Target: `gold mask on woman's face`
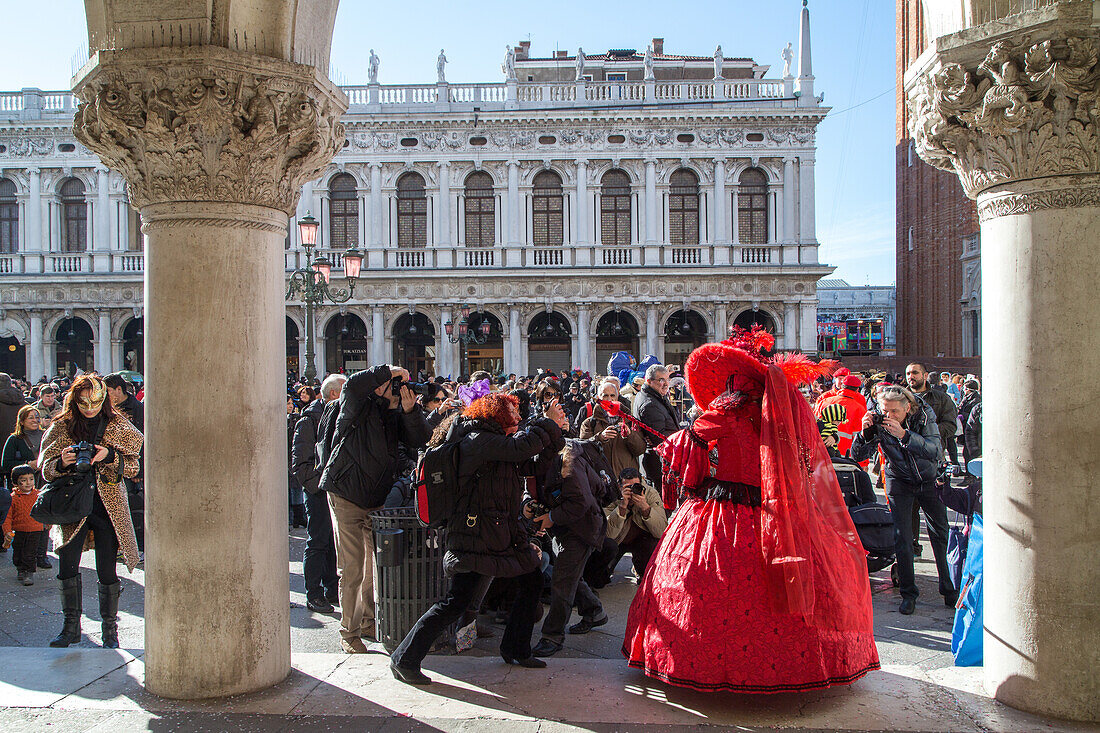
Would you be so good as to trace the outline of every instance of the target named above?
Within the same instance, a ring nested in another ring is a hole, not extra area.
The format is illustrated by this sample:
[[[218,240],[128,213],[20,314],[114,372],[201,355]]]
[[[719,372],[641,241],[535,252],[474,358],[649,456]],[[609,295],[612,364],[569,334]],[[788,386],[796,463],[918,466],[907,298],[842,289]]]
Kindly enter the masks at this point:
[[[82,412],[89,413],[95,413],[102,407],[107,395],[106,387],[103,382],[96,380],[92,389],[86,392],[86,396],[83,394],[77,396],[77,406]]]

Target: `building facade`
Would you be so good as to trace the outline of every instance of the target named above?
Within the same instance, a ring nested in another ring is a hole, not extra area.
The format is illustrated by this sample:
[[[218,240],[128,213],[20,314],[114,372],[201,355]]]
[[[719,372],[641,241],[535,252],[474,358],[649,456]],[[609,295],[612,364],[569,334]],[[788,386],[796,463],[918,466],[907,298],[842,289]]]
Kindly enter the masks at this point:
[[[775,333],[780,348],[817,351],[817,281],[832,270],[818,261],[814,206],[815,129],[827,111],[814,95],[809,58],[808,12],[803,11],[798,77],[788,67],[776,78],[754,60],[666,55],[659,38],[648,50],[533,58],[523,44],[505,60],[505,82],[478,84],[447,83],[443,57],[436,84],[395,86],[378,84],[375,62],[368,85],[343,87],[349,98],[345,147],[321,178],[305,186],[287,235],[286,270],[308,266],[295,223],[308,213],[319,219],[318,251],[332,262],[333,283],[344,286],[342,253],[353,246],[365,256],[349,302],[321,307],[315,316],[319,373],[389,361],[426,374],[460,375],[479,368],[528,374],[538,368],[603,370],[612,351],[651,354],[677,364],[697,345],[724,336],[732,324],[763,323]],[[70,134],[74,105],[71,95],[27,89],[0,97],[0,369],[31,378],[82,369],[143,371],[143,249],[139,218],[127,201],[125,184]],[[288,369],[297,370],[305,352],[304,306],[292,299],[286,309]],[[457,342],[462,321],[483,343]]]
[[[892,355],[896,348],[896,288],[892,286],[853,286],[841,279],[827,278],[818,283],[818,351],[833,355]]]
[[[896,245],[898,312],[898,354],[915,356],[980,356],[980,343],[959,298],[964,289],[963,249],[977,234],[979,227],[976,204],[966,196],[956,175],[925,163],[917,154],[909,130],[910,113],[906,106],[903,78],[906,70],[928,48],[924,2],[920,0],[897,0],[897,48]]]

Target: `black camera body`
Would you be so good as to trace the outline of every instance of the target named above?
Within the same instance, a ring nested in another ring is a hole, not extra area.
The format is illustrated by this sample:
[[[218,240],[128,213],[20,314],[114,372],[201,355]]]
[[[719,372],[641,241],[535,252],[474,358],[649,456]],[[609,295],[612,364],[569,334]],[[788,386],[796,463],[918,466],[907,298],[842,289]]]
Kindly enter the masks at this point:
[[[884,416],[881,412],[874,411],[872,414],[872,421],[873,425],[879,426],[883,425],[884,420]]]
[[[82,441],[71,446],[75,454],[75,459],[74,470],[81,472],[87,472],[91,470],[92,461],[96,452],[96,446],[86,441]]]
[[[422,396],[426,394],[427,384],[407,381],[400,376],[391,378],[391,390],[394,395],[399,395],[402,386],[409,388],[415,395]]]

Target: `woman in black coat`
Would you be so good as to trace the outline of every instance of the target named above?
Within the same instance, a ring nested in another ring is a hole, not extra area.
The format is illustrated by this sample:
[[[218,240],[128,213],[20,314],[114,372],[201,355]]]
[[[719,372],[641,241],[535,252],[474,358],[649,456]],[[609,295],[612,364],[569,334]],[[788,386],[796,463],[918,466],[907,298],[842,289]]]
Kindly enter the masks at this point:
[[[432,644],[447,626],[460,618],[488,577],[515,578],[520,590],[510,612],[500,649],[504,662],[530,667],[545,667],[545,663],[531,656],[530,642],[542,587],[541,549],[532,542],[521,519],[525,476],[531,474],[531,459],[546,450],[558,450],[563,447],[562,428],[568,424],[564,413],[556,401],[547,406],[546,417],[532,421],[524,430],[518,430],[520,419],[517,399],[511,395],[496,393],[475,400],[451,426],[446,442],[459,441],[458,470],[460,486],[469,488],[470,504],[460,500],[464,515],[477,517],[471,524],[464,516],[448,524],[444,567],[452,580],[446,597],[427,610],[391,656],[391,671],[397,679],[410,684],[427,684],[431,681],[419,669]]]

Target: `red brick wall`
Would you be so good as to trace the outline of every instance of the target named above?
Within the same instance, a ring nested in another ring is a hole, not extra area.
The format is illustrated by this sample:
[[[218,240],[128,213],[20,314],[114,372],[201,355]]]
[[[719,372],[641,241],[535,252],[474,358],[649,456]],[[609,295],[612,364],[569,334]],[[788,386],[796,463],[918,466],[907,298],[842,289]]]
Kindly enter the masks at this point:
[[[976,206],[965,195],[955,174],[936,169],[926,164],[913,152],[910,162],[907,108],[905,104],[904,71],[926,47],[922,26],[920,0],[897,0],[896,10],[897,56],[896,198],[897,324],[898,354],[943,354],[949,357],[962,355],[962,313],[959,301],[962,291],[962,269],[960,261],[963,237],[978,232]],[[912,226],[912,251],[909,232]]]

